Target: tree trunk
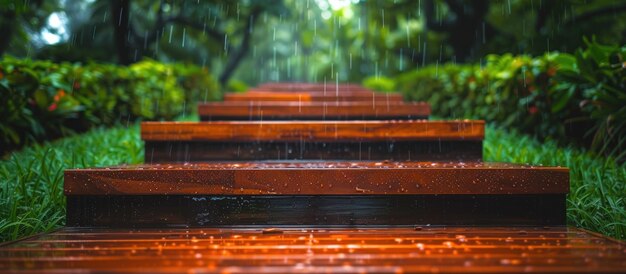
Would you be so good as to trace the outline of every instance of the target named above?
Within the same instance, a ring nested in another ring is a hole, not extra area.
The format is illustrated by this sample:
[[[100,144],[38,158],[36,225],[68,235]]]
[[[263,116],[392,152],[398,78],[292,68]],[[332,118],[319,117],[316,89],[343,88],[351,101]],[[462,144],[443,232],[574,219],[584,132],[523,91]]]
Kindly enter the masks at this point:
[[[130,56],[130,51],[128,45],[129,26],[129,22],[130,0],[111,0],[111,9],[112,15],[114,20],[111,20],[114,30],[114,35],[116,52],[119,64],[128,65],[132,63]]]
[[[482,39],[481,33],[487,29],[485,18],[489,9],[489,3],[485,0],[476,0],[464,2],[469,6],[469,11],[456,10],[457,19],[450,30],[450,34],[449,41],[454,50],[457,60],[464,63],[472,55],[472,51],[476,49]],[[485,24],[485,28],[483,28],[483,24]]]
[[[248,17],[248,21],[242,31],[244,36],[242,41],[238,49],[229,59],[226,65],[219,78],[219,82],[224,88],[235,71],[239,65],[241,61],[245,56],[249,50],[252,33],[251,29],[253,22],[260,13],[261,9],[254,9]]]
[[[10,45],[11,40],[13,33],[15,21],[15,12],[11,10],[1,13],[2,19],[0,19],[0,37],[3,37],[0,40],[0,57],[7,50]]]

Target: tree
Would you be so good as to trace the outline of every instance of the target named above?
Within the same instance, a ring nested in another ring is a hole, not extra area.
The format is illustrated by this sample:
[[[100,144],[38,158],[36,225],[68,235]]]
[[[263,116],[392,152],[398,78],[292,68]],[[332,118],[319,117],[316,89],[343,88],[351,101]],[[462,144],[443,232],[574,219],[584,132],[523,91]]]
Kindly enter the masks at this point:
[[[148,55],[149,49],[156,50],[155,44],[160,43],[163,38],[168,35],[167,39],[171,42],[173,26],[183,27],[184,31],[182,39],[196,40],[197,43],[207,43],[205,37],[210,39],[212,45],[206,45],[205,50],[212,51],[213,55],[222,55],[226,57],[223,63],[223,67],[218,79],[222,86],[226,84],[243,59],[249,51],[255,23],[257,18],[263,13],[275,15],[283,11],[282,0],[266,1],[258,0],[240,3],[225,0],[206,2],[188,1],[176,2],[162,1],[157,4],[154,18],[140,18],[141,14],[134,15],[130,13],[144,11],[144,14],[150,14],[149,10],[154,8],[154,4],[132,7],[131,0],[116,0],[111,2],[111,13],[116,19],[110,21],[114,30],[116,50],[119,64],[128,64],[138,60],[136,56]],[[195,29],[194,33],[186,33],[186,28]],[[169,25],[170,33],[166,35],[166,30]],[[223,47],[215,47],[216,44],[223,44]],[[145,22],[133,22],[131,18],[136,20]]]
[[[485,42],[491,38],[494,34],[494,29],[489,22],[486,21],[490,6],[490,1],[486,0],[456,1],[458,0],[446,0],[445,4],[450,14],[444,17],[442,14],[437,14],[435,0],[427,0],[425,9],[426,13],[426,21],[427,29],[438,32],[443,32],[447,34],[447,41],[453,49],[457,61],[463,62],[472,56],[474,51],[480,46],[481,42]]]
[[[0,56],[12,47],[14,53],[28,52],[30,46],[32,33],[37,32],[45,26],[46,20],[51,13],[60,9],[59,1],[55,0],[50,1],[36,0],[0,0],[0,38]]]

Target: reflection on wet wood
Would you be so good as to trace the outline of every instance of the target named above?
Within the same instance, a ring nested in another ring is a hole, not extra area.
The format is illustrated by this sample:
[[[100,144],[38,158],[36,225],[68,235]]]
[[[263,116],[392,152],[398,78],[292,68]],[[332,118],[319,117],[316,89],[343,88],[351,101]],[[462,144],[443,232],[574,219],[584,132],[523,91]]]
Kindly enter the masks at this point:
[[[333,93],[327,94],[299,92],[295,93],[273,92],[248,92],[244,93],[224,93],[224,101],[287,101],[304,102],[309,101],[316,102],[320,101],[333,102],[351,101],[356,102],[400,102],[404,100],[401,94],[393,93],[379,93],[365,94],[361,93],[355,94],[339,94]]]
[[[578,229],[562,227],[483,227],[479,228],[463,227],[436,228],[424,226],[415,228],[355,228],[349,229],[327,228],[279,228],[283,233],[262,233],[268,227],[138,230],[65,228],[56,232],[26,239],[0,248],[0,272],[19,272],[23,271],[65,273],[76,271],[122,272],[197,272],[220,273],[297,272],[375,272],[470,272],[474,273],[497,272],[623,272],[626,267],[626,246],[622,243]]]
[[[174,140],[185,141],[199,140],[206,141],[305,141],[353,141],[357,142],[374,141],[388,141],[447,140],[482,140],[484,136],[484,121],[420,121],[288,121],[284,122],[274,121],[209,122],[145,122],[141,124],[141,131],[142,139],[148,141],[170,141]]]
[[[225,102],[205,103],[198,106],[199,117],[203,120],[215,121],[224,120],[377,120],[400,119],[426,119],[430,113],[430,106],[425,103],[416,103],[393,102],[388,104],[385,101],[376,103],[368,102],[317,102],[313,103],[309,102]]]
[[[462,194],[466,195],[495,194],[552,194],[569,192],[569,170],[565,168],[488,163],[456,163],[452,164],[423,162],[358,162],[245,162],[223,163],[167,164],[111,167],[90,169],[73,169],[65,171],[65,194],[70,195],[153,195],[157,194],[186,195],[204,194],[209,195],[375,195],[388,194],[403,195],[426,194]]]
[[[201,140],[191,141],[145,141],[145,163],[175,163],[207,161],[243,161],[266,160],[343,160],[358,161],[362,160],[417,161],[431,161],[442,162],[459,161],[463,162],[472,161],[481,161],[483,148],[481,140],[441,140],[425,141],[421,140],[407,141],[356,141],[340,139],[336,141],[242,141],[205,141]]]
[[[412,225],[416,224],[485,226],[486,225],[512,226],[517,225],[565,225],[565,194],[513,195],[509,194],[497,195],[462,195],[451,195],[94,195],[67,195],[67,224],[71,226],[132,228],[141,227],[208,227],[238,225],[251,225],[286,226],[295,225],[347,227],[381,225]]]

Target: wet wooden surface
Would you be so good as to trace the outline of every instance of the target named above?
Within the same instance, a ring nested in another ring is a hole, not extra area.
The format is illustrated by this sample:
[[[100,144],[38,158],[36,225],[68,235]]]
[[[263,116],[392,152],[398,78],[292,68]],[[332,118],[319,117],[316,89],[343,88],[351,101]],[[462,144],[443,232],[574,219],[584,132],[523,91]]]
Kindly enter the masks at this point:
[[[404,100],[401,94],[393,93],[376,93],[366,94],[362,93],[352,94],[340,94],[335,92],[325,93],[327,94],[316,92],[312,93],[300,92],[295,93],[275,92],[248,92],[244,93],[224,93],[224,101],[291,101],[300,102],[313,101],[340,102],[344,101],[365,102],[400,102]]]
[[[89,169],[75,169],[65,170],[65,195],[158,195],[195,194],[218,195],[366,195],[399,194],[403,195],[418,194],[552,194],[569,192],[569,172],[568,168],[531,166],[499,163],[455,163],[451,164],[423,162],[243,162],[217,163],[137,165]]]
[[[411,102],[413,103],[395,102],[388,103],[384,101],[376,103],[368,102],[289,102],[223,102],[205,103],[198,106],[198,113],[202,120],[298,120],[302,119],[309,120],[364,120],[399,119],[427,119],[430,113],[430,107],[427,103]]]
[[[372,92],[372,90],[366,88],[360,85],[351,83],[340,83],[342,84],[334,83],[295,83],[278,82],[274,83],[265,83],[258,86],[252,89],[266,90],[285,91],[307,91],[314,90],[332,92],[338,91],[342,92],[347,91],[365,91]]]
[[[245,92],[250,94],[257,93],[266,93],[264,92],[273,93],[295,93],[319,95],[344,96],[355,95],[367,95],[371,96],[374,94],[385,94],[387,93],[375,92],[363,89],[350,89],[352,90],[345,89],[341,89],[337,90],[333,85],[332,89],[325,90],[321,88],[309,89],[276,89],[256,88],[250,89]]]
[[[287,228],[258,227],[142,230],[65,228],[55,232],[37,236],[0,247],[0,273],[29,272],[45,273],[94,272],[148,272],[153,273],[172,272],[233,273],[286,272],[341,272],[350,273],[457,272],[461,273],[526,272],[556,272],[563,273],[586,272],[623,272],[626,268],[626,247],[623,243],[575,228],[559,227],[444,227],[354,228],[350,229],[301,227]]]
[[[482,140],[484,136],[484,121],[435,121],[415,120],[412,121],[275,121],[208,122],[142,122],[141,127],[141,136],[143,140],[150,141],[194,140],[213,141],[351,141],[398,141],[405,140],[409,141],[422,140]]]

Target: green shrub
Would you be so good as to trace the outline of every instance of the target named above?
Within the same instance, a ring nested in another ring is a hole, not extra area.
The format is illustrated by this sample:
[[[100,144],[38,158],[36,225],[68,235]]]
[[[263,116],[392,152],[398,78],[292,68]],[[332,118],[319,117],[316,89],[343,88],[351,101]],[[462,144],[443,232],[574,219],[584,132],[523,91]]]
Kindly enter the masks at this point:
[[[385,77],[379,76],[375,77],[369,77],[363,80],[363,86],[370,89],[377,91],[388,92],[392,92],[396,90],[395,83],[393,79]]]
[[[396,78],[398,88],[409,99],[429,102],[433,109],[433,114],[443,117],[483,119],[507,127],[515,128],[543,139],[552,139],[589,145],[597,152],[614,156],[620,159],[626,159],[626,81],[624,59],[626,55],[626,47],[612,47],[599,45],[595,43],[588,43],[588,48],[579,50],[575,55],[556,53],[548,53],[539,57],[504,55],[488,55],[484,65],[460,65],[448,64],[441,66],[428,66],[418,70],[405,73]]]
[[[227,84],[227,91],[230,92],[245,92],[248,88],[247,84],[245,82],[238,80],[230,80]]]
[[[570,104],[580,108],[582,115],[571,117],[572,120],[585,122],[592,127],[587,133],[591,139],[591,146],[593,150],[608,155],[613,155],[620,159],[626,159],[626,46],[621,47],[600,45],[594,42],[585,41],[588,46],[585,50],[579,49],[572,59],[562,62],[557,79],[562,82],[562,98]]]
[[[215,100],[220,98],[217,83],[207,71],[196,66],[179,64],[165,64],[150,60],[145,60],[127,67],[104,64],[91,64],[83,65],[67,63],[55,63],[48,61],[35,61],[6,58],[0,61],[0,91],[6,100],[0,100],[0,115],[4,116],[0,123],[0,144],[1,152],[35,142],[67,135],[74,132],[82,132],[96,125],[111,125],[117,122],[141,119],[150,120],[171,119],[192,108],[200,100]]]

